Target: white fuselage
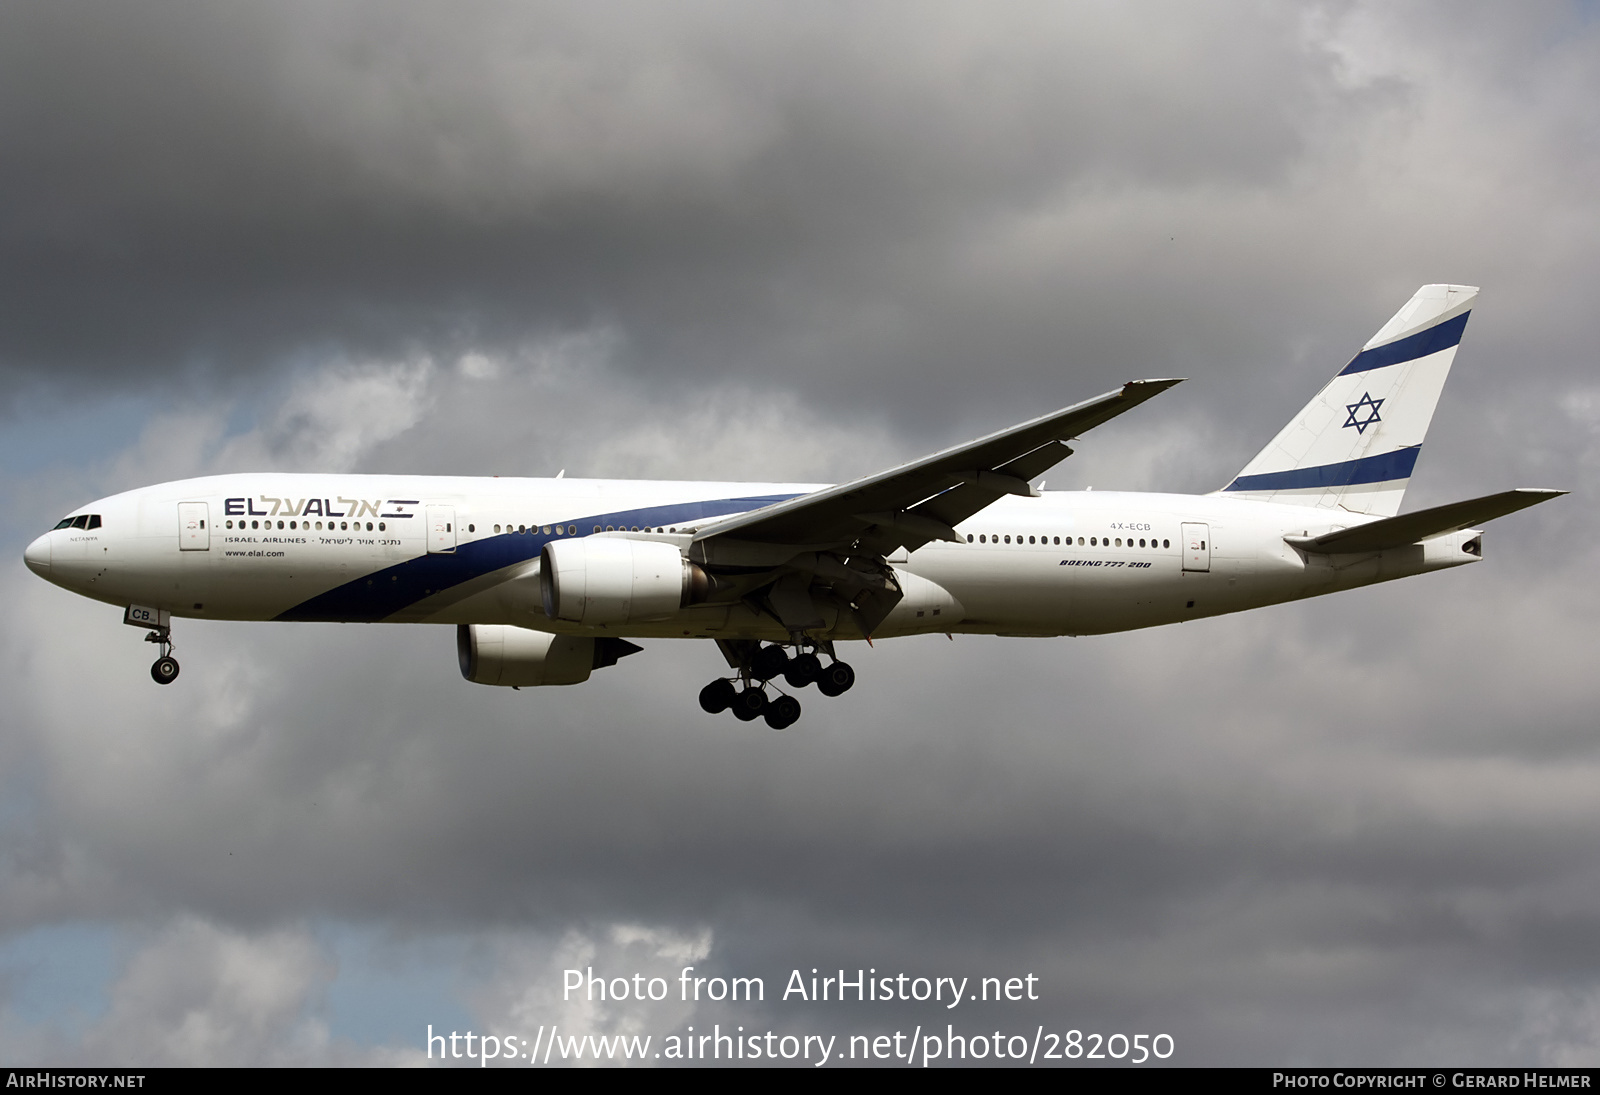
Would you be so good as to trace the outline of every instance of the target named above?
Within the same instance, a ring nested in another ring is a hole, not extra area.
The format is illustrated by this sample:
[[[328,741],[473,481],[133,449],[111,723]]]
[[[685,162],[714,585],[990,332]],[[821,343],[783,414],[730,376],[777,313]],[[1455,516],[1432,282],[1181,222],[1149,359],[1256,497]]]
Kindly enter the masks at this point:
[[[647,622],[591,628],[550,619],[541,604],[538,570],[541,548],[551,540],[599,534],[655,535],[688,548],[687,528],[819,489],[818,485],[593,480],[265,474],[217,476],[162,484],[105,498],[78,511],[99,518],[96,528],[57,527],[29,545],[28,566],[62,587],[118,606],[143,605],[183,618],[505,624],[561,633],[639,637],[786,639],[777,621],[744,604],[699,604]],[[1341,511],[1228,497],[1111,492],[1047,492],[1036,498],[1006,497],[956,527],[967,543],[932,542],[914,552],[889,556],[905,595],[873,636],[952,632],[1047,636],[1114,632],[1228,613],[1476,561],[1475,531],[1458,532],[1404,548],[1350,555],[1310,555],[1285,542],[1285,535],[1317,535],[1374,519]],[[862,638],[853,624],[832,614],[817,638]]]

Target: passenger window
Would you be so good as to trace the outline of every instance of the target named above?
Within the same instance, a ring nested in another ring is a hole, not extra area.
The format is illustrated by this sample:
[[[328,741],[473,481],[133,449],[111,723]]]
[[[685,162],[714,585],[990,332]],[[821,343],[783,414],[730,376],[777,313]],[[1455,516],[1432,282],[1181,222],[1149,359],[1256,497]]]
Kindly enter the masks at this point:
[[[966,542],[970,543],[974,543],[974,538],[972,534],[967,534],[966,538]]]
[[[383,522],[379,522],[378,527],[378,531],[386,531],[386,524]]]
[[[1005,543],[1010,544],[1011,542],[1011,537],[1009,534],[1005,536]]]
[[[1030,535],[1028,538],[1028,543],[1033,544],[1036,542],[1035,537]]]
[[[1166,548],[1170,547],[1170,541],[1166,539],[1162,539],[1162,547]]]
[[[548,535],[551,531],[550,526],[543,526],[543,533]]]
[[[1119,548],[1123,546],[1122,538],[1118,537],[1120,538],[1116,538],[1115,545]]]
[[[568,535],[576,535],[576,526],[575,525],[571,526],[568,526]]]

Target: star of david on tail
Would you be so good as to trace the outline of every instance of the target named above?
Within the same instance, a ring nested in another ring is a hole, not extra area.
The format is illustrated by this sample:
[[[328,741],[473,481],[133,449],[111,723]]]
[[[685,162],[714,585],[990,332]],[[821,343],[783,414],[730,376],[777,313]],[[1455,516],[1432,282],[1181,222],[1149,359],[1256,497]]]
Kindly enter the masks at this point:
[[[1354,426],[1359,434],[1363,434],[1368,426],[1382,421],[1378,413],[1379,409],[1386,400],[1381,398],[1374,400],[1370,393],[1363,393],[1362,398],[1353,404],[1345,404],[1350,416],[1342,426],[1346,428]],[[1369,412],[1365,418],[1358,419],[1357,414],[1364,406]]]

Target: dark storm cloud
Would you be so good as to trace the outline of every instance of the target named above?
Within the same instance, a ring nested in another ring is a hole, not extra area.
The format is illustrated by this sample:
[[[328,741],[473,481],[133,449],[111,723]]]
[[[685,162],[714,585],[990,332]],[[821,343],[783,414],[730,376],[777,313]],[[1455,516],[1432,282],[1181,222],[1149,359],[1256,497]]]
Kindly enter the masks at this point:
[[[264,7],[160,3],[135,9],[71,5],[8,8],[0,69],[0,200],[5,208],[0,283],[9,302],[0,353],[14,375],[91,376],[131,386],[188,367],[227,374],[332,345],[355,353],[502,346],[605,319],[626,330],[633,369],[708,385],[727,377],[763,377],[834,403],[825,386],[852,373],[879,391],[899,369],[947,374],[999,362],[1035,365],[1059,358],[1056,337],[1016,329],[1018,269],[999,270],[992,300],[973,299],[959,269],[985,220],[1030,213],[1070,187],[1127,180],[1171,186],[1264,184],[1281,177],[1303,141],[1295,117],[1315,111],[1330,62],[1320,50],[1297,48],[1294,18],[1264,18],[1243,35],[1161,8],[1153,19],[1043,5],[980,14],[958,6],[754,8],[740,5],[291,5]],[[1135,245],[1152,248],[1165,220]],[[1067,288],[1048,270],[1045,292]]]

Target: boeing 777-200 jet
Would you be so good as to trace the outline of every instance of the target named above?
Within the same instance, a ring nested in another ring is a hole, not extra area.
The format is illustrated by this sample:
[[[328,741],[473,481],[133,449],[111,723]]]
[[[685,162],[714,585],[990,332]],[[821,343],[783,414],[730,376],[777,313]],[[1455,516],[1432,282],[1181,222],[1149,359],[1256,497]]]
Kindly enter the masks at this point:
[[[461,672],[472,683],[515,687],[572,684],[640,649],[630,639],[714,639],[733,672],[701,689],[701,706],[784,729],[800,716],[794,692],[813,684],[827,697],[849,690],[856,674],[835,652],[839,642],[927,633],[1052,636],[1106,633],[1209,617],[1479,561],[1483,523],[1565,492],[1525,488],[1397,516],[1477,290],[1468,286],[1425,285],[1232,481],[1209,495],[1039,491],[1031,483],[1073,452],[1067,443],[1179,382],[1146,379],[997,433],[843,485],[242,473],[173,482],[111,496],[75,511],[27,547],[24,560],[35,573],[69,590],[115,605],[161,649],[151,675],[165,685],[179,675],[171,644],[173,618],[454,624]]]

